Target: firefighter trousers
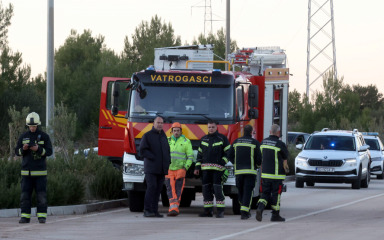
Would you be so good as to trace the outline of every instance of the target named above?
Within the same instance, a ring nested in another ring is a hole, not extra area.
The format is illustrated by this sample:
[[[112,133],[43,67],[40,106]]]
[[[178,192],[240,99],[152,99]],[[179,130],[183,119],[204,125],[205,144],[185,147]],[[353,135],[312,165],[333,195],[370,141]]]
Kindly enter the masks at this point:
[[[283,180],[275,179],[262,178],[261,183],[261,189],[262,193],[261,197],[258,202],[260,204],[261,202],[265,206],[270,202],[272,210],[279,211],[280,209],[280,204],[281,196],[283,185]]]
[[[162,174],[152,174],[146,173],[145,176],[146,185],[147,187],[145,195],[144,204],[144,210],[151,213],[158,213],[158,203],[163,185],[165,176]]]
[[[34,190],[37,198],[37,211],[36,213],[38,218],[47,218],[47,195],[46,191],[47,187],[47,176],[22,176],[21,185],[21,196],[20,201],[21,213],[21,217],[30,218],[31,216],[31,210],[32,194]]]
[[[216,204],[217,208],[225,208],[225,197],[223,192],[222,181],[222,176],[223,172],[222,171],[210,170],[202,170],[202,190],[203,194],[204,208],[208,208],[212,209],[213,207],[213,203],[214,197],[215,195],[216,200]]]
[[[186,171],[185,169],[181,169],[177,170],[170,170],[168,171],[168,175],[165,176],[165,182],[167,190],[167,194],[169,201],[170,206],[169,207],[169,212],[174,211],[178,212],[179,214],[179,207],[182,193],[184,188]]]
[[[251,206],[253,194],[253,190],[255,186],[256,179],[256,175],[252,174],[238,174],[240,175],[236,175],[236,186],[238,190],[238,199],[241,207],[240,210],[242,211],[249,212]]]

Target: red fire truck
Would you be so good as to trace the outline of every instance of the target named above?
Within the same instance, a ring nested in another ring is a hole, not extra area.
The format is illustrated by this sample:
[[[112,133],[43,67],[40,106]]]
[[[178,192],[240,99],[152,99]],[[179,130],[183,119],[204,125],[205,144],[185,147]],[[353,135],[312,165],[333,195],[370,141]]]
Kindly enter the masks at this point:
[[[249,123],[255,128],[254,137],[260,141],[269,135],[269,128],[274,123],[280,124],[282,131],[282,139],[285,143],[287,139],[287,116],[289,69],[285,67],[286,56],[284,52],[277,47],[243,49],[230,55],[227,62],[229,71],[213,69],[213,55],[212,46],[187,46],[155,49],[155,65],[145,70],[133,74],[131,78],[123,78],[103,77],[100,106],[99,134],[98,151],[99,155],[107,156],[113,161],[121,161],[123,165],[124,190],[128,191],[130,210],[137,212],[143,211],[144,203],[145,184],[143,164],[138,153],[138,147],[143,134],[152,128],[154,118],[159,115],[165,119],[164,130],[167,136],[171,135],[170,128],[173,122],[181,122],[183,134],[191,140],[195,154],[201,139],[207,132],[207,121],[212,120],[218,122],[218,131],[226,136],[231,143],[243,134],[243,127]],[[201,181],[192,175],[193,167],[190,168],[181,201],[181,206],[187,207],[191,205],[191,201],[195,199],[195,193],[201,191]],[[233,198],[233,210],[235,214],[240,214],[240,207],[237,200],[237,193],[232,163],[226,165],[230,175],[224,186],[224,194]],[[167,206],[168,200],[164,190],[162,196],[163,205]]]

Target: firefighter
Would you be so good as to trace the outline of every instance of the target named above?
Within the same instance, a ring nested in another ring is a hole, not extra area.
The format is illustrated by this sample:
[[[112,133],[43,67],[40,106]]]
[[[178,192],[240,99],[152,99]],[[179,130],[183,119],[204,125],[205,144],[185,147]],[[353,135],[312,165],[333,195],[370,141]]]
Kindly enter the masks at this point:
[[[168,175],[166,175],[165,180],[167,190],[167,194],[169,199],[169,211],[168,216],[177,216],[179,213],[179,209],[180,201],[184,186],[186,173],[192,164],[193,160],[193,152],[191,143],[189,139],[182,135],[182,128],[180,123],[177,122],[173,123],[171,128],[172,136],[168,138],[168,142],[170,147],[171,161],[168,172]]]
[[[271,221],[283,222],[286,218],[281,217],[279,213],[280,209],[280,202],[283,185],[283,181],[285,178],[285,174],[289,172],[289,169],[287,161],[288,155],[288,150],[285,144],[279,139],[280,135],[280,127],[276,124],[272,124],[270,131],[270,136],[261,142],[262,162],[262,193],[261,197],[258,202],[258,207],[256,211],[256,221],[262,221],[262,214],[265,207],[268,203],[270,201],[272,209]]]
[[[252,202],[253,190],[255,186],[257,174],[257,168],[260,167],[262,159],[260,149],[260,144],[257,140],[252,138],[252,134],[253,128],[249,125],[244,126],[244,136],[239,138],[234,141],[229,151],[229,159],[234,165],[236,181],[236,185],[238,189],[238,199],[241,206],[240,210],[241,212],[241,219],[244,220],[249,219],[251,215],[250,212],[250,206]]]
[[[38,218],[39,223],[45,223],[47,215],[47,193],[46,195],[47,176],[46,157],[52,155],[52,145],[48,134],[40,130],[38,126],[41,125],[40,117],[37,113],[33,112],[28,114],[26,120],[26,124],[29,130],[21,135],[17,143],[15,150],[15,154],[18,156],[22,156],[22,164],[21,173],[22,177],[21,186],[21,218],[19,222],[21,224],[30,222],[31,214],[31,198],[33,190],[35,190],[37,201],[37,210],[36,214]]]
[[[198,152],[194,174],[199,175],[201,169],[202,175],[202,187],[204,206],[204,212],[199,215],[201,217],[213,217],[213,201],[215,195],[217,211],[216,216],[218,218],[224,218],[225,202],[225,197],[223,193],[222,180],[223,174],[225,170],[225,166],[228,161],[227,154],[230,147],[228,139],[217,131],[217,124],[212,121],[208,121],[208,134],[202,137]]]

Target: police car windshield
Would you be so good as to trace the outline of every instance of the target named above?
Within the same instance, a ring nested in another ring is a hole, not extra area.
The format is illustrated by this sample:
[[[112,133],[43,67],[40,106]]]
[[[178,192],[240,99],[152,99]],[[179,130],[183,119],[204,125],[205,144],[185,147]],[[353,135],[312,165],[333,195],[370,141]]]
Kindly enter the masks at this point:
[[[376,139],[368,139],[366,138],[364,139],[367,145],[368,144],[370,146],[369,150],[380,150],[379,143]]]
[[[233,99],[234,91],[232,85],[208,85],[196,86],[191,87],[190,85],[157,85],[155,86],[149,84],[145,86],[147,93],[145,98],[141,99],[136,91],[132,92],[130,107],[130,113],[129,117],[134,118],[153,118],[157,113],[161,112],[163,117],[172,117],[172,120],[181,119],[193,119],[198,120],[202,119],[223,120],[233,120],[233,110],[234,112]]]
[[[354,141],[355,141],[354,137],[350,136],[342,136],[322,135],[313,135],[313,136],[309,138],[305,146],[305,150],[330,150],[351,151],[355,151],[355,145]]]

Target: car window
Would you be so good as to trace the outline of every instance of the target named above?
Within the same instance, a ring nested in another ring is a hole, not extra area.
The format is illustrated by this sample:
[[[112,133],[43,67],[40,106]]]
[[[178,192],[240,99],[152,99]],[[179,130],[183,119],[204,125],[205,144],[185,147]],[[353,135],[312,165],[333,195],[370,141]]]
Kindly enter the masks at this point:
[[[346,136],[333,136],[329,135],[325,136],[320,135],[318,136],[315,135],[310,138],[309,138],[307,144],[306,142],[305,149],[308,150],[333,150],[350,151],[354,151],[356,150],[355,145],[355,138],[351,136],[352,137]]]
[[[296,140],[296,143],[294,144],[304,144],[305,142],[305,140],[303,135],[299,135]]]
[[[379,143],[376,139],[365,139],[366,145],[367,143],[370,147],[370,150],[380,150]]]
[[[288,142],[291,143],[293,142],[296,136],[295,134],[288,134]]]

